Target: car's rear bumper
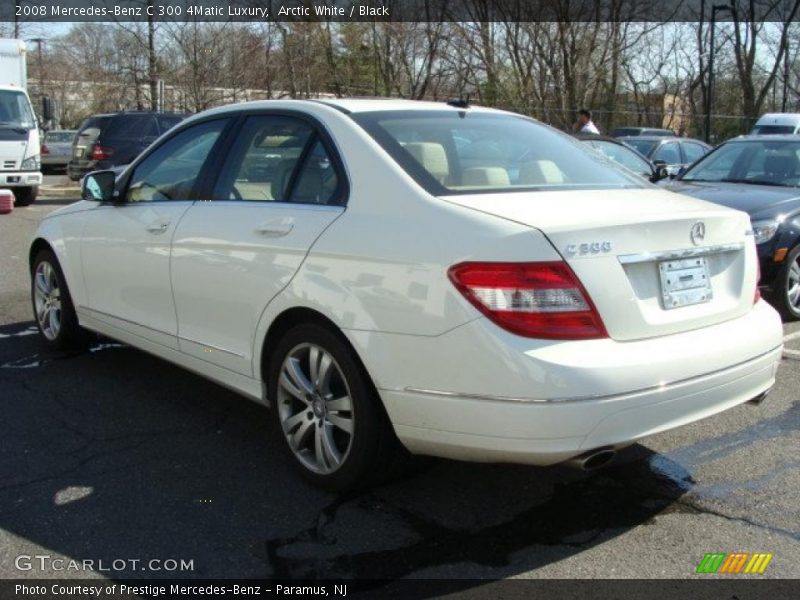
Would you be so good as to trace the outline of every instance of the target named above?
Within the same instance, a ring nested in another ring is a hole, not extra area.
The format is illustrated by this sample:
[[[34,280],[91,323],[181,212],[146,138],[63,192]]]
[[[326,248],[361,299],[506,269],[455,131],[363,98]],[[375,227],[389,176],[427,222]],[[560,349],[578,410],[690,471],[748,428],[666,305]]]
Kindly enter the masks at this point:
[[[699,330],[633,342],[602,340],[588,342],[544,343],[519,338],[505,347],[483,343],[475,330],[488,327],[483,319],[453,331],[449,351],[422,341],[406,351],[401,368],[406,376],[423,361],[433,374],[419,385],[396,386],[387,372],[377,373],[376,383],[398,437],[411,452],[466,460],[516,462],[545,465],[564,461],[592,449],[607,446],[623,446],[643,437],[696,421],[758,397],[773,386],[782,350],[782,327],[775,311],[762,301],[744,317]],[[528,377],[527,388],[520,388],[521,380]],[[483,352],[483,364],[474,362]],[[504,331],[495,337],[508,339]],[[372,353],[365,361],[370,367]],[[381,354],[376,344],[371,348]]]
[[[686,381],[635,393],[592,400],[565,401],[549,403],[531,403],[452,396],[421,392],[390,392],[382,395],[399,438],[411,452],[481,462],[513,462],[544,465],[562,462],[595,448],[624,446],[639,439],[702,419],[758,397],[773,386],[782,348],[777,348],[759,357],[729,369]]]

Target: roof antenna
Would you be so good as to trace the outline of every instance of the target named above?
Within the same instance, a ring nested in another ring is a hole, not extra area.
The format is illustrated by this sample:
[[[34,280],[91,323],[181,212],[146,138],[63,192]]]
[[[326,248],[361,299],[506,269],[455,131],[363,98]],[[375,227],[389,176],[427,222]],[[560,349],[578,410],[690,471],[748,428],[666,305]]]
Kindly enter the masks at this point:
[[[465,98],[452,99],[447,101],[447,105],[457,108],[462,108],[462,109],[470,107],[470,94],[468,93]]]

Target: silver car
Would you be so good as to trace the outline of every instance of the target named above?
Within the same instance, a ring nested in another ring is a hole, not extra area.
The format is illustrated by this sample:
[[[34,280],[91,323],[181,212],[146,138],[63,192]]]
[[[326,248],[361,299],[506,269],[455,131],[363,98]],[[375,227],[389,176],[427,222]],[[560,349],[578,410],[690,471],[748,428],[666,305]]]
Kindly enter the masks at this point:
[[[41,163],[43,171],[49,171],[59,169],[66,169],[68,163],[71,157],[71,152],[72,142],[76,132],[75,130],[53,130],[47,132],[44,136],[41,148]]]

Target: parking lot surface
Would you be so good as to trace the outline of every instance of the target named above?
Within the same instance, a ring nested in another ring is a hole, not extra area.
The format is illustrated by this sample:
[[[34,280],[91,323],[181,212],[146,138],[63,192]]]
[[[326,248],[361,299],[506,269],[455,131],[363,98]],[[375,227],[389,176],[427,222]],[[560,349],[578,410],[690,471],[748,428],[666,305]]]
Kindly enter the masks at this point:
[[[27,245],[40,217],[71,200],[42,197],[31,206],[0,217],[0,441],[0,578],[85,577],[224,577],[661,578],[691,578],[706,552],[766,552],[775,555],[763,576],[800,578],[800,324],[785,324],[786,350],[775,388],[762,405],[744,405],[696,424],[653,437],[624,451],[612,466],[589,474],[564,467],[538,468],[439,461],[399,481],[364,493],[339,497],[316,490],[299,479],[281,455],[265,409],[207,381],[139,351],[104,339],[77,356],[46,351],[34,329],[29,298]],[[124,564],[111,571],[56,570],[50,563],[20,570],[20,554]],[[191,570],[178,572],[158,568],[167,559],[191,561]]]

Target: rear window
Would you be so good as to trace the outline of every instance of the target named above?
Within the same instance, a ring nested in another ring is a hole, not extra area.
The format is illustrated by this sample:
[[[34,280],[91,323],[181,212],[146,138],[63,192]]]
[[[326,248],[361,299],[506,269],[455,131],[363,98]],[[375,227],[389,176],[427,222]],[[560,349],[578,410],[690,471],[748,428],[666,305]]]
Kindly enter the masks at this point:
[[[46,133],[45,137],[45,141],[51,143],[66,143],[71,142],[75,135],[75,131],[51,131]]]
[[[430,193],[437,195],[469,193],[491,193],[546,189],[596,189],[644,186],[642,181],[610,160],[567,135],[527,118],[518,115],[448,110],[420,111],[370,111],[351,115],[392,157],[405,171]]]
[[[759,135],[792,134],[795,132],[795,127],[790,125],[756,125],[751,133]]]

